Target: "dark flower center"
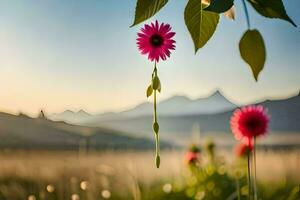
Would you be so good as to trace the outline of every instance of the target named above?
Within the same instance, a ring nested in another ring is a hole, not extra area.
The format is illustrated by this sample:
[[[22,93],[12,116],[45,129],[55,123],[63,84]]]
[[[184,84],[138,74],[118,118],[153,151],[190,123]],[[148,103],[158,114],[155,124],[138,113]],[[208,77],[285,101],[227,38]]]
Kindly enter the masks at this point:
[[[248,128],[249,129],[253,131],[254,131],[261,126],[261,122],[257,119],[256,118],[252,118],[252,119],[247,120],[246,125]]]
[[[150,42],[153,47],[159,47],[163,44],[164,40],[161,36],[157,34],[153,34],[150,38]]]

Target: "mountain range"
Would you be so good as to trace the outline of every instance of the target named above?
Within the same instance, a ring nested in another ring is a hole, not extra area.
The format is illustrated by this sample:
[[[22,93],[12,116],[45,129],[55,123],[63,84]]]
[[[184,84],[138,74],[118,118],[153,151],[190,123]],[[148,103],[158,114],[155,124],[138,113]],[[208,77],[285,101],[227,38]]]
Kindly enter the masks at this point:
[[[194,127],[199,127],[202,134],[222,133],[226,133],[230,132],[229,121],[233,112],[238,106],[226,99],[221,92],[217,91],[207,98],[200,98],[193,100],[183,96],[175,96],[163,101],[158,104],[158,118],[160,126],[160,130],[162,138],[169,141],[175,140],[180,140],[193,132]],[[106,127],[124,131],[136,136],[152,136],[152,104],[148,102],[137,105],[137,106],[131,109],[117,113],[107,113],[95,115],[90,115],[82,119],[82,121],[74,121],[71,123],[78,123],[82,125],[101,127]],[[280,100],[268,100],[256,103],[262,105],[268,109],[268,112],[271,117],[270,127],[270,131],[277,133],[300,133],[300,94]],[[57,119],[64,120],[62,115],[56,115]],[[77,115],[77,113],[72,114]]]
[[[158,103],[158,114],[161,116],[171,116],[186,115],[209,114],[214,114],[227,111],[235,108],[238,106],[228,100],[218,91],[217,91],[208,97],[195,99],[194,100],[184,96],[177,95],[167,99]],[[90,124],[97,123],[98,121],[118,119],[125,118],[131,118],[143,116],[148,116],[152,115],[153,109],[153,104],[149,102],[145,102],[138,105],[133,108],[121,112],[115,113],[106,113],[102,114],[92,115],[82,110],[75,112],[68,110],[61,113],[54,114],[50,116],[51,119],[57,121],[64,121],[77,124]]]
[[[153,148],[152,118],[152,104],[148,102],[137,105],[137,106],[131,109],[116,113],[107,113],[94,115],[81,110],[74,112],[69,110],[48,116],[42,110],[38,118],[32,118],[22,113],[18,116],[0,112],[0,148],[31,148],[64,149],[80,149],[83,145],[89,148],[105,149],[109,148],[118,149],[118,148],[145,149]],[[162,147],[170,147],[173,142],[178,142],[186,143],[194,132],[199,136],[199,131],[202,135],[217,136],[216,138],[224,144],[230,144],[225,141],[233,142],[233,137],[228,133],[230,132],[229,121],[233,111],[239,106],[232,103],[224,97],[219,91],[205,98],[192,99],[182,96],[175,96],[158,103],[158,119],[160,126],[160,134],[162,141]],[[277,143],[282,144],[283,140],[300,145],[300,141],[298,136],[300,136],[300,94],[280,100],[267,100],[259,103],[269,110],[268,112],[271,117],[270,128],[270,132],[278,134],[269,134],[276,137]],[[269,143],[274,145],[274,140]],[[288,135],[292,135],[289,139],[288,140]],[[281,136],[279,140],[277,136]]]
[[[81,110],[77,111],[79,112],[74,112],[70,110],[67,110],[61,113],[51,115],[50,118],[56,121],[62,121],[69,122],[75,124],[77,124],[92,116],[92,115],[81,109]]]

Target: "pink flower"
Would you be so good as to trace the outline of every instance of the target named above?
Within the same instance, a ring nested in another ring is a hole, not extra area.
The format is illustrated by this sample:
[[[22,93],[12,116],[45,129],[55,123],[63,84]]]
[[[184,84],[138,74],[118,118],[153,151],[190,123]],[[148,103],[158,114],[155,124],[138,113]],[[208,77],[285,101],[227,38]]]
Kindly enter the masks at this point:
[[[243,157],[245,156],[253,150],[253,145],[252,143],[248,144],[241,143],[239,144],[235,147],[235,152],[238,157]]]
[[[191,151],[188,151],[185,155],[185,162],[188,164],[193,164],[198,161],[199,157],[199,153]]]
[[[263,107],[264,106],[257,105],[259,106],[247,106],[240,109],[236,109],[232,117],[230,122],[231,124],[231,128],[234,135],[237,140],[242,140],[247,143],[250,144],[252,140],[252,138],[261,136],[266,134],[268,129],[269,118],[266,111]]]
[[[151,23],[151,25],[145,25],[138,34],[137,43],[139,51],[144,55],[144,54],[148,54],[148,58],[149,60],[159,62],[159,59],[166,60],[167,56],[169,58],[171,53],[170,50],[175,50],[175,44],[174,46],[175,41],[171,39],[175,34],[175,32],[170,32],[172,27],[168,24],[161,23],[160,26],[157,20],[155,23]]]

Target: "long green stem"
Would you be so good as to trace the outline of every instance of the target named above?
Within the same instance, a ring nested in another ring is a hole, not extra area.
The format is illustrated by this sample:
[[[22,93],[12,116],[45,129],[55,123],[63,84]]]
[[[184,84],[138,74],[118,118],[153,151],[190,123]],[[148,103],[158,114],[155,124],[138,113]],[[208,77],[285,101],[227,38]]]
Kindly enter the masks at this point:
[[[247,176],[248,174],[248,200],[251,200],[252,193],[252,189],[250,188],[252,188],[251,177],[251,165],[250,160],[251,162],[250,157],[250,152],[248,152],[247,157],[247,167],[248,171]]]
[[[247,23],[247,26],[249,30],[250,28],[250,20],[248,11],[247,6],[245,0],[242,0],[243,5],[246,19]]]
[[[256,177],[256,139],[254,136],[254,140],[253,155],[253,171],[252,169],[253,173],[253,186],[254,200],[257,200],[257,185],[256,180],[257,182]]]
[[[157,124],[157,107],[156,102],[157,104],[156,99],[157,93],[155,89],[154,94],[154,124],[156,122]]]
[[[154,89],[154,120],[153,127],[155,136],[156,146],[156,154],[155,158],[156,162],[156,167],[159,168],[160,164],[160,153],[159,136],[159,126],[157,120],[157,91],[158,90]],[[155,63],[154,69],[153,76],[157,77],[157,73],[156,62]]]
[[[237,192],[238,200],[241,200],[240,187],[239,181],[239,177],[237,177],[236,180]]]
[[[154,123],[157,123],[157,100],[156,95],[157,97],[157,92],[158,91],[154,90]],[[154,71],[155,75],[156,76],[157,76],[157,72],[156,67]]]

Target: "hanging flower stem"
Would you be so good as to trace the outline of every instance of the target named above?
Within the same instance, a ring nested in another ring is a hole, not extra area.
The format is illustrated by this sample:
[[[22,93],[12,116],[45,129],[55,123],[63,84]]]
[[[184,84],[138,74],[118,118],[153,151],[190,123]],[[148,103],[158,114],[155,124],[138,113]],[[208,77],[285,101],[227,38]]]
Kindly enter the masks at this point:
[[[160,164],[160,151],[159,136],[158,130],[156,131],[155,129],[154,131],[156,143],[156,167],[159,168]],[[152,126],[158,126],[157,118],[156,107],[156,97],[157,91],[154,91],[154,125]]]
[[[156,63],[155,61],[154,70],[152,76],[152,87],[154,91],[154,104],[153,102],[154,108],[154,116],[153,129],[155,137],[156,147],[156,152],[155,159],[156,167],[159,168],[160,164],[160,153],[159,136],[159,125],[157,119],[157,91],[160,91],[160,83],[159,79],[157,75],[157,70]]]
[[[157,75],[157,71],[156,64],[160,60],[165,60],[170,56],[171,50],[175,50],[175,40],[171,39],[175,36],[175,32],[171,32],[171,27],[169,24],[161,23],[160,24],[157,20],[153,23],[144,25],[144,26],[138,34],[137,41],[137,45],[139,50],[142,55],[148,55],[148,59],[152,62],[155,61],[154,68],[152,75],[152,79],[151,83],[148,87],[146,93],[147,97],[154,96],[154,116],[153,129],[155,137],[156,147],[156,157],[155,161],[156,163],[156,167],[159,168],[160,164],[160,157],[159,134],[159,125],[157,121],[157,91],[161,93],[161,84],[159,79]]]

